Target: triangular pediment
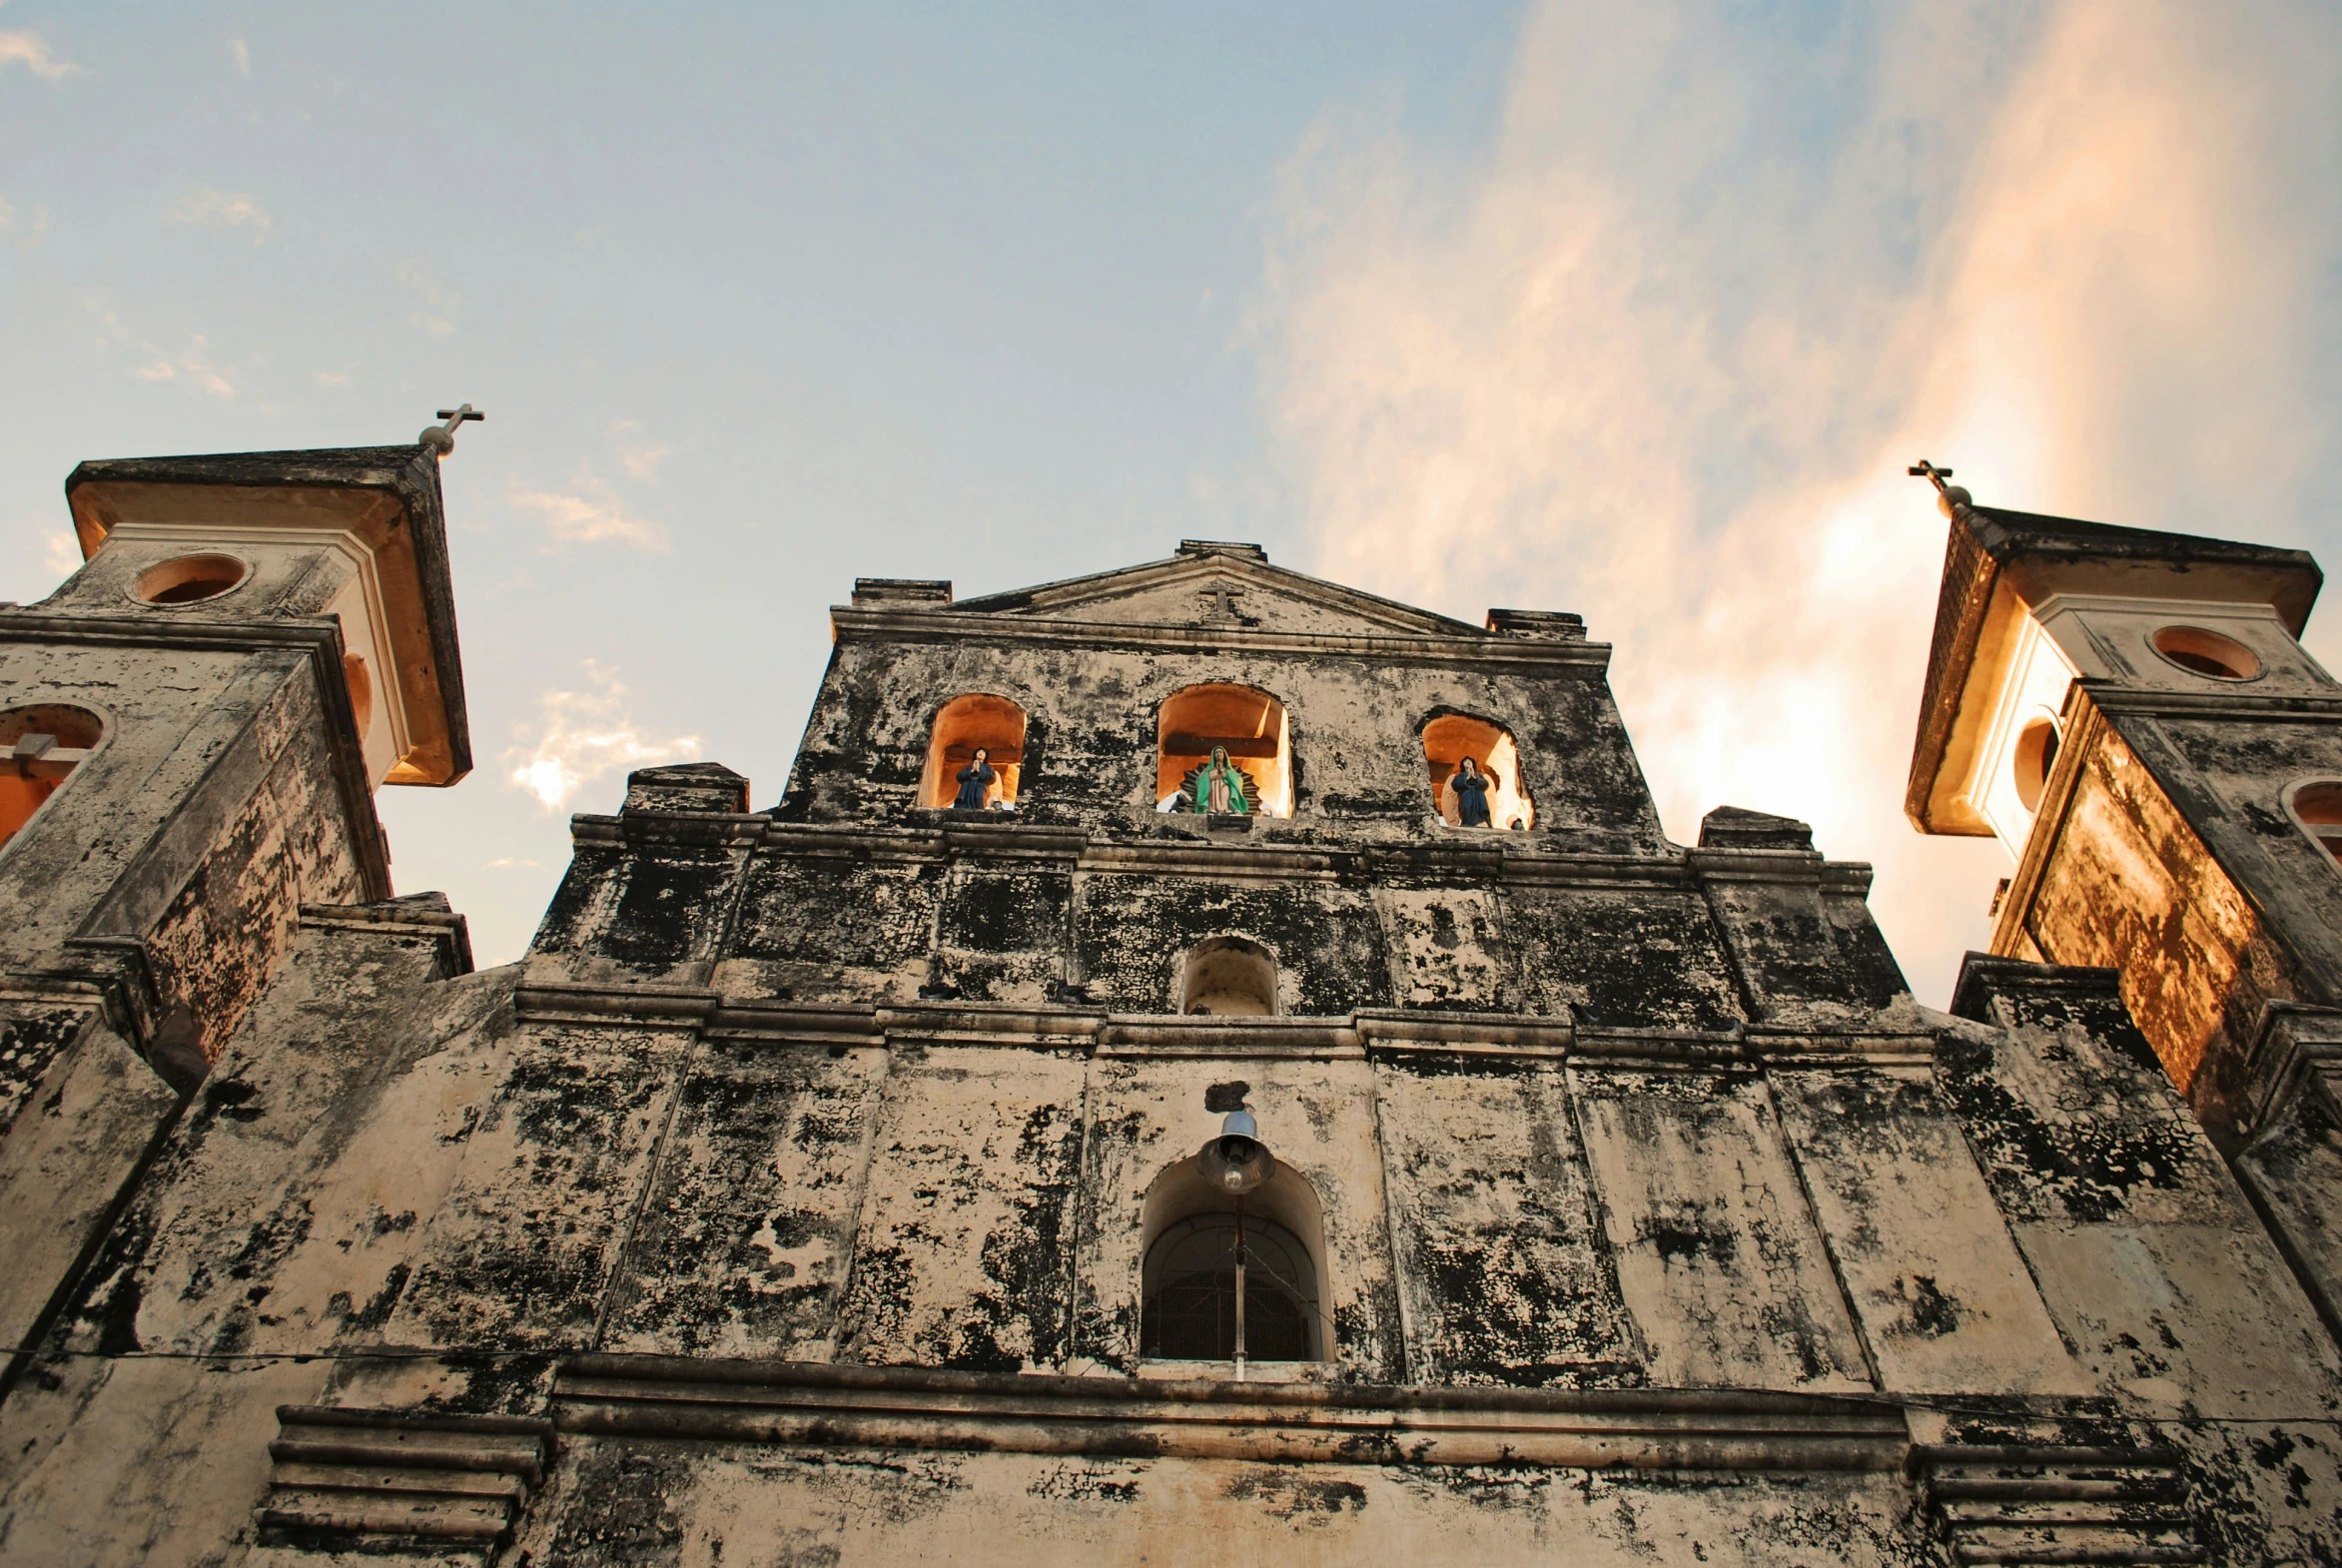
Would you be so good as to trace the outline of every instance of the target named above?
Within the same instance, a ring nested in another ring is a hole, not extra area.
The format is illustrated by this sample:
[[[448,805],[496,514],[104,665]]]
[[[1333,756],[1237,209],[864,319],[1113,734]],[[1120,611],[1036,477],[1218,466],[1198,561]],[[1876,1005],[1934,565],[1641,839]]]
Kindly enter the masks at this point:
[[[1250,546],[1187,548],[1171,559],[958,602],[954,610],[1111,625],[1187,626],[1333,635],[1483,636],[1483,628],[1269,564]]]

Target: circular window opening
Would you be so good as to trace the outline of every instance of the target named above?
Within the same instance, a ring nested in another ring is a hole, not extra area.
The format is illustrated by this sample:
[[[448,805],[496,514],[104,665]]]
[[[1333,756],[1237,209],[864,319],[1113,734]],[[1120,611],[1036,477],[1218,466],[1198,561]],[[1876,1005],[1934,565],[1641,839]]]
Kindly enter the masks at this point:
[[[2218,679],[2245,680],[2260,674],[2260,662],[2253,652],[2235,639],[2197,627],[2169,626],[2155,632],[2151,645],[2167,660],[2194,673]]]
[[[2015,786],[2020,802],[2027,811],[2037,810],[2047,780],[2053,768],[2060,742],[2060,737],[2055,723],[2045,718],[2031,721],[2020,733],[2014,751],[2013,765]]]
[[[204,553],[171,558],[144,569],[137,579],[133,590],[140,599],[151,604],[170,606],[198,602],[222,595],[240,585],[250,570],[244,561],[226,554]]]

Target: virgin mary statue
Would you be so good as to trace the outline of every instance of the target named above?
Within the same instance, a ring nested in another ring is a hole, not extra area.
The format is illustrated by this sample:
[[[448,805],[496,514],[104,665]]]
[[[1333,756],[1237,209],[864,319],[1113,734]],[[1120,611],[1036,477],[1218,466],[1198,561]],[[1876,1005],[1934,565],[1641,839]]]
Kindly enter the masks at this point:
[[[1242,770],[1229,762],[1224,747],[1214,745],[1208,760],[1197,772],[1194,787],[1194,812],[1210,814],[1246,814],[1252,809],[1246,797]]]

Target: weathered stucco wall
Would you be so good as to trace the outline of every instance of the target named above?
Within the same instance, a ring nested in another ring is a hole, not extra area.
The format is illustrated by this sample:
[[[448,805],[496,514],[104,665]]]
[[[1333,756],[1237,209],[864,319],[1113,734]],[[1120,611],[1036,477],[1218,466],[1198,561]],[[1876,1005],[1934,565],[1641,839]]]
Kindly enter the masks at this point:
[[[124,1048],[66,1011],[24,1013],[0,1192],[74,1185],[58,1235],[101,1233],[56,1314],[0,1292],[36,1343],[0,1407],[0,1555],[36,1560],[290,1565],[363,1550],[370,1560],[623,1564],[1191,1561],[1936,1562],[2010,1547],[2342,1555],[2342,1365],[2331,1334],[2101,976],[2012,964],[1972,966],[1956,1021],[1917,1008],[1865,907],[1867,869],[1826,861],[1792,820],[1719,811],[1691,850],[1665,843],[1601,678],[1601,652],[1561,627],[1555,653],[1234,567],[1252,626],[1114,620],[1055,589],[937,621],[908,611],[841,616],[842,640],[782,807],[751,813],[746,781],[712,764],[637,773],[617,814],[576,819],[577,855],[524,962],[471,975],[459,921],[433,896],[326,906],[292,888],[319,804],[272,772],[323,779],[295,697],[259,728],[286,737],[211,836],[280,881],[199,880],[160,903],[190,946],[248,899],[309,898],[258,994],[188,1106],[114,1096]],[[1146,1358],[1140,1330],[1149,1245],[1199,1188],[1186,1163],[1241,1106],[1282,1166],[1274,1202],[1314,1257],[1322,1355],[1254,1365]],[[1240,829],[1152,811],[1154,703],[1201,679],[1245,680],[1287,705],[1297,815]],[[969,689],[1014,695],[1030,712],[1022,810],[973,819],[912,804],[934,707]],[[1535,832],[1462,832],[1433,821],[1418,726],[1447,707],[1507,723],[1539,807]],[[1196,942],[1253,940],[1276,962],[1271,1017],[1177,1016],[1178,965]],[[1177,568],[1112,614],[1217,614]],[[2043,1490],[2093,1502],[2088,1518],[2025,1513]],[[1059,645],[1054,616],[1127,646]],[[110,1181],[46,1176],[52,1146]]]

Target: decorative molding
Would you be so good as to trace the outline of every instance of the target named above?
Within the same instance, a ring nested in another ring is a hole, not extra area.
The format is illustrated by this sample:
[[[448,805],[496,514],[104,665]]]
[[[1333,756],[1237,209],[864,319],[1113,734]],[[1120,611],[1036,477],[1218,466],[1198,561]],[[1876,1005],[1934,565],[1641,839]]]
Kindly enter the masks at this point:
[[[473,973],[474,967],[466,918],[454,912],[396,900],[353,906],[303,904],[297,907],[298,924],[305,929],[348,931],[372,935],[426,938],[437,944],[440,970],[448,977]]]
[[[2117,1448],[2051,1445],[1914,1444],[1905,1461],[1905,1475],[1918,1486],[1933,1533],[1947,1548],[1953,1564],[2054,1563],[2162,1564],[2198,1563],[2208,1559],[2185,1506],[2186,1477],[2179,1451],[2164,1447]]]
[[[279,1407],[280,1436],[270,1444],[270,1492],[256,1515],[266,1543],[329,1550],[490,1546],[508,1539],[532,1491],[541,1486],[553,1454],[554,1425],[535,1418],[428,1414],[410,1411],[287,1405]]]
[[[1903,1462],[1910,1442],[1901,1405],[1885,1400],[1728,1391],[1562,1390],[1396,1387],[943,1372],[929,1369],[596,1354],[571,1357],[557,1368],[551,1417],[560,1431],[664,1439],[1343,1464],[1518,1465],[1660,1469],[1891,1471]]]
[[[947,609],[832,607],[831,615],[836,641],[977,641],[996,646],[1006,643],[1201,655],[1217,653],[1297,655],[1310,658],[1351,657],[1387,663],[1523,667],[1553,672],[1580,671],[1598,675],[1606,671],[1612,649],[1607,642],[1530,640],[1474,631],[1458,635],[1382,633],[1320,633],[1227,625],[1097,622],[1038,618],[1013,613],[972,611],[963,606]]]

